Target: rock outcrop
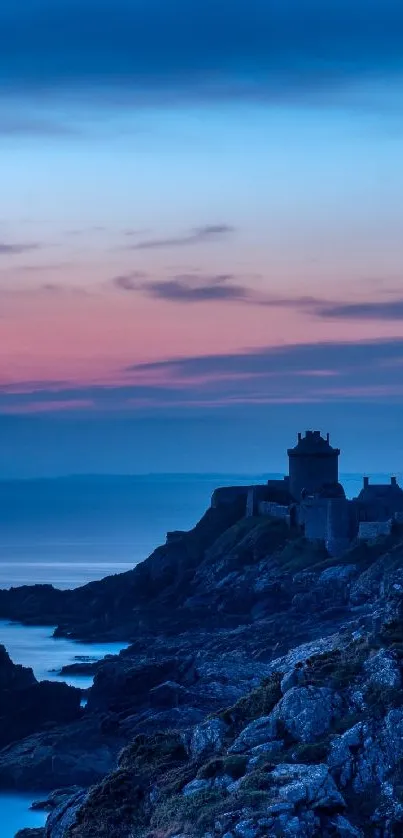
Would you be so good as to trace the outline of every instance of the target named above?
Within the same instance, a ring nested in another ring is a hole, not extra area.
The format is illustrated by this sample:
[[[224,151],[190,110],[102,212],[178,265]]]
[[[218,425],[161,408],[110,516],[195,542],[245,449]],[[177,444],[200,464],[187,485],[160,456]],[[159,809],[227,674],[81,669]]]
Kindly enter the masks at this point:
[[[61,595],[48,589],[48,617],[60,606],[59,633],[86,638],[122,638],[131,644],[123,653],[94,667],[94,683],[80,718],[35,731],[0,750],[0,785],[48,790],[75,785],[81,787],[55,799],[46,825],[46,838],[242,838],[268,838],[278,836],[309,838],[395,838],[403,833],[403,532],[369,545],[356,545],[336,561],[288,529],[284,522],[267,518],[245,519],[236,503],[211,510],[191,533],[179,533],[134,571]],[[0,592],[0,614],[29,620],[44,597],[43,590]],[[37,689],[30,674],[19,673],[31,681],[25,689]]]
[[[76,720],[81,717],[81,692],[61,682],[37,682],[32,670],[13,663],[4,647],[0,645],[0,748],[3,748],[10,743],[23,738],[36,731]]]

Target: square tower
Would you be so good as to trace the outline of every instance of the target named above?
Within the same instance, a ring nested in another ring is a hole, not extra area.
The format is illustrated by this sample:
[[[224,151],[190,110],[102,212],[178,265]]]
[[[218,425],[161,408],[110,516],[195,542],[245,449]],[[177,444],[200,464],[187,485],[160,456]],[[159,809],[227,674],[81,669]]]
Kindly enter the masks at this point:
[[[288,449],[289,465],[289,488],[291,496],[299,502],[302,494],[318,494],[324,485],[333,485],[338,483],[338,462],[340,454],[340,449],[333,448],[330,444],[329,433],[324,439],[319,431],[307,430],[304,437],[300,432],[298,436],[298,443],[294,448]]]

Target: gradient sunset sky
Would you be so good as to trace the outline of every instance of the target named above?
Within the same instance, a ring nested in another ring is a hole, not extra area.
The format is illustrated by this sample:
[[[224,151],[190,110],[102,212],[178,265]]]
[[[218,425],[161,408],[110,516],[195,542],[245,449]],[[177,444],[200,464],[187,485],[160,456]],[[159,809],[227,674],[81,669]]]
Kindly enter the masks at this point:
[[[284,450],[300,429],[321,427],[343,450],[343,470],[403,470],[403,4],[396,0],[62,0],[1,0],[0,15],[0,476],[54,475],[75,472],[222,471],[276,471],[285,468]]]

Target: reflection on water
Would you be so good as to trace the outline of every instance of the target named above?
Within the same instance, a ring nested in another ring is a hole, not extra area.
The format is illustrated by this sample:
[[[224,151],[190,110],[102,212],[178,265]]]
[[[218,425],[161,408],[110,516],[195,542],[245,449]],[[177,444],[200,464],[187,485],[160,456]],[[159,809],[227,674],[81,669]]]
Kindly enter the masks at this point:
[[[31,795],[20,793],[17,794],[5,792],[0,792],[0,798],[1,838],[14,838],[16,832],[23,827],[32,828],[36,828],[44,826],[46,819],[46,812],[35,812],[30,810],[32,799]]]
[[[0,643],[4,645],[14,663],[21,664],[32,668],[38,680],[62,680],[73,686],[85,689],[91,686],[93,677],[73,675],[60,677],[57,673],[61,667],[75,662],[83,658],[93,661],[98,660],[109,654],[117,654],[128,644],[120,643],[78,643],[62,638],[52,638],[52,628],[34,627],[27,627],[4,621],[0,621]]]

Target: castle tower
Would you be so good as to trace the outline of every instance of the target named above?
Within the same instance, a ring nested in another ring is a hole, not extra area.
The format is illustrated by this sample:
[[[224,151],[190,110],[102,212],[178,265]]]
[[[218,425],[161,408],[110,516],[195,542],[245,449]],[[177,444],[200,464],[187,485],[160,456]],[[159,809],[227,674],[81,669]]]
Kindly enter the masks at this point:
[[[301,498],[301,493],[316,494],[325,484],[338,484],[338,459],[341,451],[330,446],[329,433],[326,438],[322,437],[320,431],[313,431],[307,430],[304,437],[298,433],[298,443],[294,448],[288,449],[289,465],[289,490],[292,497],[299,502]]]

